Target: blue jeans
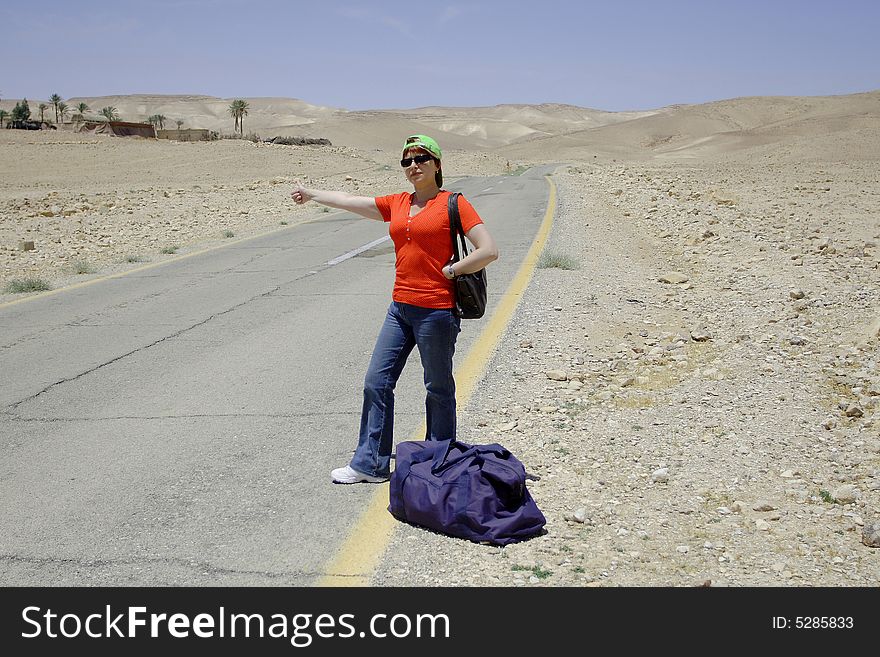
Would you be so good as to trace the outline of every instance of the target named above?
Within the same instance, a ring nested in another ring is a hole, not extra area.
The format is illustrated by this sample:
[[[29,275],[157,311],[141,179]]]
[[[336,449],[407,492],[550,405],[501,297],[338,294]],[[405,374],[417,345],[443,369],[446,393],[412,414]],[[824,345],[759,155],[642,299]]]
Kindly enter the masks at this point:
[[[460,331],[460,319],[449,309],[434,309],[392,302],[379,335],[365,379],[363,405],[358,445],[350,466],[361,473],[376,476],[387,476],[390,471],[390,461],[393,445],[394,389],[411,352],[417,345],[423,367],[426,392],[426,440],[442,440],[456,437],[456,413],[455,384],[453,376],[453,358],[457,336]]]

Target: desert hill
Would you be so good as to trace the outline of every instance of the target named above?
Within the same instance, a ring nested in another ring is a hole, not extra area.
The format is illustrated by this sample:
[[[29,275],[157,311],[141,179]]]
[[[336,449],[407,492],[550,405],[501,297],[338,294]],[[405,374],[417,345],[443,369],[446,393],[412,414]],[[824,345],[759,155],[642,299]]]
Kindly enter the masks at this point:
[[[526,105],[500,105],[492,107],[429,107],[401,110],[396,109],[355,111],[309,104],[301,100],[282,98],[248,98],[249,109],[245,121],[245,133],[254,132],[262,137],[285,136],[325,137],[335,143],[361,148],[396,148],[400,135],[425,132],[444,134],[443,143],[450,148],[489,149],[536,137],[554,136],[651,115],[655,112],[611,112],[558,104]],[[203,128],[231,134],[234,124],[227,110],[232,100],[205,96],[135,95],[73,98],[66,101],[69,106],[84,102],[97,114],[102,107],[113,106],[124,120],[142,121],[153,113],[167,116],[166,127],[173,127],[177,118],[184,121],[184,127]]]
[[[396,148],[401,134],[428,132],[442,134],[444,146],[455,149],[490,149],[532,138],[559,135],[651,115],[657,110],[642,112],[611,112],[560,104],[522,105],[500,105],[491,107],[427,108],[355,111],[310,104],[301,100],[285,98],[247,98],[249,109],[244,121],[246,134],[253,132],[263,137],[286,136],[325,137],[338,144],[362,148]],[[178,119],[183,120],[183,127],[211,129],[223,134],[233,132],[233,120],[227,111],[232,100],[200,95],[129,95],[124,96],[75,97],[64,100],[70,108],[84,101],[95,116],[105,107],[114,107],[122,120],[143,122],[151,115],[160,114],[166,117],[166,128],[173,128]],[[5,100],[0,106],[10,112],[15,101]],[[30,99],[29,103],[33,114],[40,102],[49,102]],[[55,112],[50,106],[45,115],[50,119]]]
[[[244,132],[266,138],[277,136],[298,136],[329,139],[333,144],[369,150],[396,151],[402,134],[433,133],[448,150],[491,151],[511,160],[552,161],[592,159],[683,159],[730,154],[779,143],[791,145],[783,154],[794,158],[834,152],[844,141],[848,146],[848,158],[874,159],[880,140],[875,127],[880,116],[880,90],[850,95],[818,97],[745,97],[691,105],[676,105],[644,111],[612,112],[555,103],[534,105],[508,104],[486,107],[430,107],[357,111],[311,104],[302,100],[287,98],[248,98],[249,109],[244,121]],[[185,127],[204,128],[231,135],[234,123],[227,110],[232,100],[200,95],[130,95],[126,96],[76,97],[64,100],[70,107],[85,101],[96,115],[102,107],[113,106],[123,120],[142,121],[154,113],[166,116],[166,127],[173,128],[179,118]],[[0,106],[10,112],[16,100],[4,99]],[[33,115],[40,101],[31,99],[30,103]],[[805,139],[810,142],[801,149],[797,144]],[[51,105],[46,112],[47,119],[54,114]]]
[[[708,155],[717,155],[780,142],[795,142],[800,138],[811,139],[811,152],[821,142],[832,148],[842,139],[852,143],[857,158],[876,157],[877,133],[871,129],[880,119],[880,90],[861,94],[823,97],[746,97],[695,105],[671,106],[645,116],[578,131],[544,137],[502,148],[501,152],[511,157],[527,157],[539,152],[551,153],[554,160],[579,159],[589,152],[626,158],[691,158]]]

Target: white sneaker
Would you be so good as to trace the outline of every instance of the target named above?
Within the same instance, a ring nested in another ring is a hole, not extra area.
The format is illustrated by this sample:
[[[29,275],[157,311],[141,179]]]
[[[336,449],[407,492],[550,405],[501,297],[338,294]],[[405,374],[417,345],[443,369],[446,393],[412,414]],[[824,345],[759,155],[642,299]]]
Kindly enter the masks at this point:
[[[381,483],[388,480],[390,476],[373,476],[365,474],[355,470],[349,466],[345,466],[331,471],[331,478],[334,483],[350,484],[357,483]]]

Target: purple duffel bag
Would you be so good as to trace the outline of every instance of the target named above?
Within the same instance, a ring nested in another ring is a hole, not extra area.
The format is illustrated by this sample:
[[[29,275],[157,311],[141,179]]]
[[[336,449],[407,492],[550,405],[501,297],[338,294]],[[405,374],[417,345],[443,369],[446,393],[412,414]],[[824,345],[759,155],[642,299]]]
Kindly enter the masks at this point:
[[[391,474],[389,511],[400,520],[456,537],[503,546],[540,534],[546,521],[526,487],[526,475],[524,465],[501,444],[471,445],[452,440],[439,441],[404,441],[397,445],[395,470]]]

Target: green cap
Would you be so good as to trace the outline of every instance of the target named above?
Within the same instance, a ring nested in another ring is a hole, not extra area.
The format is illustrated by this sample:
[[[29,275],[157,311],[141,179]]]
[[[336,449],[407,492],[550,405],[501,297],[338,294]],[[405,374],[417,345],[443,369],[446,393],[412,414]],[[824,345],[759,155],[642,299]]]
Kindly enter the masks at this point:
[[[411,148],[420,148],[428,152],[439,160],[442,159],[442,152],[437,142],[433,139],[425,135],[412,135],[407,138],[403,147],[402,153],[404,153]]]

